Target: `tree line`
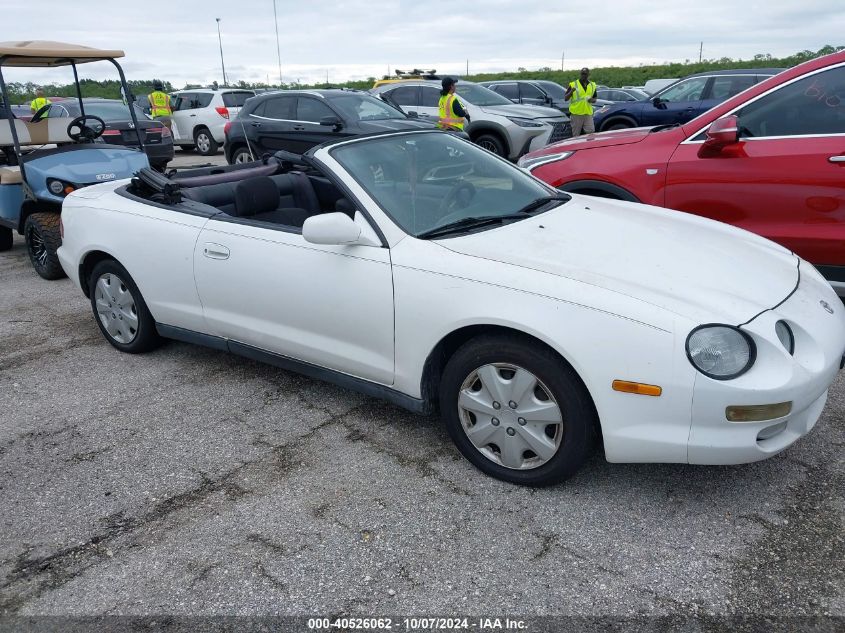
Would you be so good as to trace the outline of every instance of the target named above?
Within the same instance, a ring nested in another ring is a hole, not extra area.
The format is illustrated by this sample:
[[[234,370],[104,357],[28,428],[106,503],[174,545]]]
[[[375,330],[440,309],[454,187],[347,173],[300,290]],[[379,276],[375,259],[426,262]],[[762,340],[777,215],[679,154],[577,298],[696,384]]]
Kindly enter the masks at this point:
[[[613,87],[642,85],[650,79],[683,77],[698,72],[744,68],[787,68],[820,56],[844,50],[845,46],[827,45],[816,51],[804,50],[787,57],[777,58],[765,53],[757,54],[751,60],[734,59],[726,57],[699,61],[686,60],[682,63],[669,63],[633,66],[596,67],[591,69],[591,79],[597,83]],[[544,67],[533,70],[519,68],[512,72],[470,74],[461,78],[472,81],[485,81],[505,79],[544,79],[565,85],[577,77],[578,69],[564,71]],[[236,81],[231,87],[247,89],[284,89],[342,87],[361,89],[370,89],[377,78],[371,76],[365,80],[359,80],[328,84],[324,83],[306,84],[293,83],[273,84],[257,82]],[[121,99],[120,84],[117,80],[100,81],[82,78],[80,86],[83,97]],[[31,82],[13,82],[6,85],[13,103],[24,103],[34,98],[37,85]],[[76,97],[75,84],[50,84],[43,87],[47,96]],[[153,89],[153,80],[129,80],[130,91],[136,96],[149,94]],[[165,92],[171,92],[176,89],[169,81],[163,81]],[[186,84],[183,89],[206,87],[198,84]]]

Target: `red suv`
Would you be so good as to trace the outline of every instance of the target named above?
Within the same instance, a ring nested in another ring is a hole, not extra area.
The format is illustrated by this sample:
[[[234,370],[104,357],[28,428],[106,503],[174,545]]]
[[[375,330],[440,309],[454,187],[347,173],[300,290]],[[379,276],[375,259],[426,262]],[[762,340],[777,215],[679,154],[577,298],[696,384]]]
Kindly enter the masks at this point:
[[[807,62],[765,80],[685,124],[621,130],[583,136],[560,142],[524,156],[518,163],[544,181],[563,190],[673,208],[733,224],[780,243],[815,265],[841,295],[845,295],[845,50]]]

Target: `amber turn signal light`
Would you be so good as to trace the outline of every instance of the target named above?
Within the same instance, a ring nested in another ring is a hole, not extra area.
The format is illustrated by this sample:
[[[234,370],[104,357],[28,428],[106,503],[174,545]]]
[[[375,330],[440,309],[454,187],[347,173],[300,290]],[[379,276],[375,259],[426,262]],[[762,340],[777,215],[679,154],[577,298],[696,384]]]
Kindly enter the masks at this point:
[[[756,422],[770,420],[786,416],[791,412],[792,406],[792,401],[763,405],[729,406],[726,409],[726,420],[733,422]]]
[[[662,389],[660,386],[628,381],[618,380],[613,380],[612,387],[615,391],[656,397],[662,395]]]

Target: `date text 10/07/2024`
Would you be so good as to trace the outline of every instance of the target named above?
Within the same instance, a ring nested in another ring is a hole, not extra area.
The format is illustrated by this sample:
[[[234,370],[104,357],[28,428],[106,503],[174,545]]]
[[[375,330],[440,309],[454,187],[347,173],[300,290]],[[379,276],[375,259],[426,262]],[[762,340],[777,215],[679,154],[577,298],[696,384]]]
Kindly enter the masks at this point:
[[[487,617],[472,618],[460,617],[456,618],[432,617],[389,618],[385,617],[344,617],[340,618],[309,618],[307,622],[308,630],[371,630],[425,631],[444,630],[476,630],[483,631],[506,630],[514,630],[523,631],[527,629],[527,623],[523,620],[507,618]]]

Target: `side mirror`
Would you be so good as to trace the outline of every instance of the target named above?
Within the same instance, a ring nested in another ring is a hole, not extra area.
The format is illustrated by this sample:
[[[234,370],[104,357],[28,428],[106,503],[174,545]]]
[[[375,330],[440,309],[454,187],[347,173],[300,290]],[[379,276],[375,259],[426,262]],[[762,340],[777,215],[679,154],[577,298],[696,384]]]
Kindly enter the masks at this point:
[[[407,116],[410,118],[419,118],[419,115],[417,111],[409,111],[408,113],[407,111]]]
[[[554,105],[554,99],[550,96],[547,95],[545,98],[545,103],[549,105],[550,106]]]
[[[361,235],[362,229],[346,213],[336,212],[314,215],[306,219],[302,228],[303,238],[308,242],[316,244],[333,245],[355,244]]]
[[[739,130],[738,117],[734,114],[715,120],[709,127],[706,132],[706,139],[701,147],[699,151],[699,156],[704,157],[717,155],[725,148],[739,142]]]
[[[329,116],[321,118],[320,123],[321,126],[328,126],[333,127],[334,131],[337,131],[343,128],[343,123],[338,117],[334,116]]]
[[[665,109],[665,103],[663,99],[659,97],[653,97],[651,101],[652,101],[653,106],[660,109]]]

